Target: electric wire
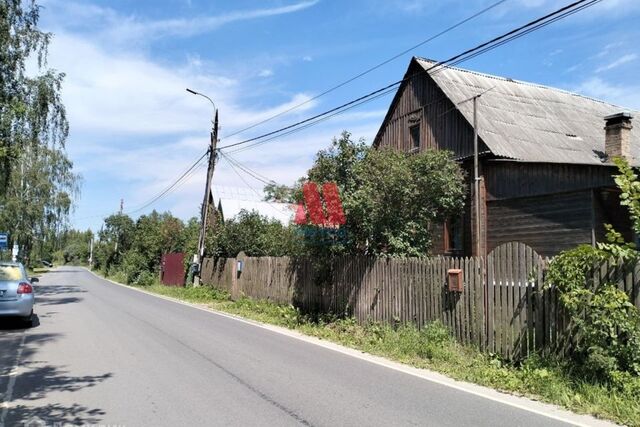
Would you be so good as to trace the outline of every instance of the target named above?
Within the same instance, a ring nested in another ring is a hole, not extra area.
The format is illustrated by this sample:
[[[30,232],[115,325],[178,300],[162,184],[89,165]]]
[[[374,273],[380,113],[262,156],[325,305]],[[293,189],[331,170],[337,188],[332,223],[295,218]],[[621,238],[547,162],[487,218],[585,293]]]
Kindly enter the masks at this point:
[[[128,214],[136,213],[143,210],[152,205],[173,191],[176,187],[183,179],[188,179],[192,174],[191,172],[195,169],[204,158],[206,156],[210,153],[207,151],[190,166],[182,175],[164,190],[158,195],[153,198],[138,209],[132,210],[125,212]],[[189,177],[187,178],[187,174]]]
[[[283,214],[283,211],[275,207],[270,201],[264,200],[264,196],[257,192],[244,178],[236,168],[232,162],[224,155],[221,156],[226,160],[227,160],[229,165],[233,171],[240,179],[245,185],[248,188],[255,194],[257,195],[261,202],[265,202],[274,210],[280,214]]]
[[[222,139],[227,139],[275,119],[301,107],[344,86],[370,73],[412,51],[430,42],[455,29],[483,14],[506,2],[508,0],[500,0],[454,24],[413,46],[404,50],[388,59],[383,61],[352,77],[324,91],[317,95],[265,119],[227,135]]]
[[[362,105],[368,99],[393,88],[425,72],[433,74],[442,70],[473,58],[546,26],[550,24],[594,5],[603,0],[579,0],[527,23],[519,27],[454,56],[446,60],[437,62],[433,66],[381,88],[353,100],[314,116],[276,130],[248,139],[220,147],[219,150],[226,149],[249,143],[275,135],[310,122],[341,110],[355,104]]]

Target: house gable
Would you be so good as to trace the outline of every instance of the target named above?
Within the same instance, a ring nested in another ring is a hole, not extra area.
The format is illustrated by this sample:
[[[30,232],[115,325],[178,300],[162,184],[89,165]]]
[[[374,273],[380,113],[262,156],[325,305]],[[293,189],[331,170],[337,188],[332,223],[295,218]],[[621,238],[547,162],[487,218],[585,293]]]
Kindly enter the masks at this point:
[[[413,59],[405,75],[405,80],[401,85],[392,102],[388,112],[374,141],[374,147],[392,147],[407,152],[415,151],[410,131],[418,125],[420,132],[420,139],[419,150],[432,149],[450,150],[457,159],[467,158],[473,155],[473,129],[471,125],[460,112],[457,106],[450,100],[418,61]],[[480,140],[480,152],[488,151],[484,143]]]

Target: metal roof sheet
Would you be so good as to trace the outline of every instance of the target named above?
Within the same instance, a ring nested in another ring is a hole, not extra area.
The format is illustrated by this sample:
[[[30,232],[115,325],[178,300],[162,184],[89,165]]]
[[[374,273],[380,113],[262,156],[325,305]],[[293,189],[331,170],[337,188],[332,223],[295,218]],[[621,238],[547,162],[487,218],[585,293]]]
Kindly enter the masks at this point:
[[[473,123],[473,102],[465,102],[478,93],[482,95],[478,100],[479,136],[496,156],[531,162],[590,164],[602,165],[605,142],[604,117],[624,111],[633,113],[632,125],[636,129],[631,131],[631,164],[640,165],[640,112],[558,89],[451,67],[443,67],[430,72],[430,76],[456,106],[469,123]],[[417,62],[426,70],[436,62],[416,57]]]

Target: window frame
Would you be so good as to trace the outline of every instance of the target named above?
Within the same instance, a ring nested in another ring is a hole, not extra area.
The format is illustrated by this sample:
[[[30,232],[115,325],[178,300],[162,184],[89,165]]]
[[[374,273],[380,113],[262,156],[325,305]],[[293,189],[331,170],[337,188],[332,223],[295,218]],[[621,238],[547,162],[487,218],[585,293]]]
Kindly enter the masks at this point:
[[[421,140],[422,134],[421,129],[420,122],[410,124],[408,129],[409,133],[409,152],[413,153],[419,151],[421,146]],[[414,133],[417,129],[417,146],[416,144],[416,140],[414,140]]]

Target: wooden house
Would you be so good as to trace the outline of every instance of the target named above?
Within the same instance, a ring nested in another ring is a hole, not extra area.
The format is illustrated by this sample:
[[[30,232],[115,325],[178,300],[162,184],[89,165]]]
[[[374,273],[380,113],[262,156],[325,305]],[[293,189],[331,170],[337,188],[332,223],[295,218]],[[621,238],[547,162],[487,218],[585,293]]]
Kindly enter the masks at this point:
[[[375,147],[391,147],[411,153],[429,149],[450,150],[466,172],[469,189],[465,212],[458,218],[452,218],[435,230],[433,253],[455,255],[484,255],[503,243],[517,241],[525,243],[544,256],[551,256],[580,244],[592,244],[605,239],[605,224],[611,224],[629,240],[634,240],[628,213],[619,203],[619,194],[611,177],[617,170],[610,161],[613,156],[624,156],[634,165],[640,165],[640,129],[637,112],[562,90],[451,67],[434,67],[435,62],[420,58],[413,58],[374,141]],[[476,114],[479,145],[479,209],[475,208],[473,189],[474,110]],[[479,236],[474,225],[477,214],[480,220]]]

